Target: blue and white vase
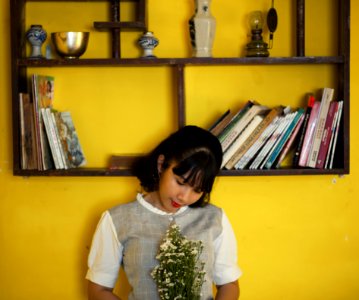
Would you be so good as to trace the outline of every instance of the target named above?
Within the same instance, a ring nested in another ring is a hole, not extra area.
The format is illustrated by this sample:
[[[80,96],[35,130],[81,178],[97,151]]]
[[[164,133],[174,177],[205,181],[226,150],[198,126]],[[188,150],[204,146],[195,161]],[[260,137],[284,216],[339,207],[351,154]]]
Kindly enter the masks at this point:
[[[31,25],[30,29],[26,32],[26,37],[32,47],[32,51],[30,57],[30,58],[34,58],[38,59],[39,58],[43,58],[41,48],[44,42],[46,41],[47,37],[47,33],[42,27],[42,25]]]
[[[189,20],[189,29],[192,48],[193,51],[192,56],[195,57],[212,57],[212,50],[215,34],[216,26],[216,22],[215,18],[211,15],[210,8],[211,0],[195,0],[195,13],[193,17]]]
[[[147,31],[149,32],[145,32],[138,40],[138,42],[139,46],[143,49],[143,53],[142,57],[147,58],[156,58],[156,57],[153,53],[153,49],[159,44],[159,40],[153,35],[153,32]]]

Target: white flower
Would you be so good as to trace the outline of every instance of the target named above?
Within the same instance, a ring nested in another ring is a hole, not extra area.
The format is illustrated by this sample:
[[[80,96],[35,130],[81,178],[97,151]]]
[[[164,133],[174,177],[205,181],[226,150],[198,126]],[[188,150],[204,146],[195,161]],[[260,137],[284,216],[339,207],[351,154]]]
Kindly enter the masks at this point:
[[[202,241],[191,241],[181,234],[180,230],[177,224],[173,223],[166,232],[166,235],[162,243],[159,248],[159,252],[156,257],[160,264],[152,270],[151,275],[157,283],[160,300],[166,299],[177,300],[175,299],[192,300],[200,300],[201,288],[205,280],[204,262],[200,261],[199,258],[203,249]]]

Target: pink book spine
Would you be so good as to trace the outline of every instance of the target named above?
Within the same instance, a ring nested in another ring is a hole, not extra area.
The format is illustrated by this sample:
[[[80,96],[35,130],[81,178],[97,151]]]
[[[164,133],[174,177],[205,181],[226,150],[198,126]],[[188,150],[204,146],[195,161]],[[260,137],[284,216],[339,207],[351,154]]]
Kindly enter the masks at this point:
[[[326,121],[319,151],[316,166],[316,168],[320,168],[320,169],[324,168],[324,165],[329,146],[330,138],[331,140],[332,130],[332,126],[335,114],[338,108],[338,102],[334,101],[332,102],[331,102]]]
[[[299,166],[305,167],[307,165],[307,161],[309,156],[309,154],[311,147],[311,143],[313,138],[315,127],[317,120],[320,107],[320,101],[315,101],[315,102],[311,111],[310,117],[309,117],[307,129],[305,135],[303,144],[299,160]]]

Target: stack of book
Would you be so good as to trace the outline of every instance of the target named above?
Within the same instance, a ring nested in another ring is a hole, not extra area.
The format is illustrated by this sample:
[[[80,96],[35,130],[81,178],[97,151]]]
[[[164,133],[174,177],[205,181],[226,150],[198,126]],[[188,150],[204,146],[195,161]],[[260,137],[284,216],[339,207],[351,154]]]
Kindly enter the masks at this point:
[[[271,108],[250,100],[235,112],[228,110],[208,129],[220,140],[224,155],[222,169],[263,169],[280,168],[290,156],[290,166],[296,168],[303,167],[324,169],[322,168],[332,169],[343,105],[343,101],[334,101],[334,89],[324,87],[320,102],[316,100],[313,94],[307,94],[307,107],[294,109],[282,106]]]
[[[31,170],[66,169],[78,167],[85,165],[86,161],[77,135],[70,112],[59,112],[53,109],[54,89],[54,77],[35,74],[33,74],[31,80],[32,94],[24,93],[20,93],[19,97],[20,105],[21,155],[21,168]]]

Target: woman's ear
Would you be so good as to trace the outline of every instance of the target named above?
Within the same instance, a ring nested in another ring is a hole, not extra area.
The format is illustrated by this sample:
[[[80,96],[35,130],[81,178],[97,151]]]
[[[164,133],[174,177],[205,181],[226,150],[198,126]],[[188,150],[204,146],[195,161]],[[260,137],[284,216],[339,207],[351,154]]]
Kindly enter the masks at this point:
[[[163,170],[163,164],[165,160],[165,156],[162,154],[158,156],[157,163],[158,174],[160,174]]]

